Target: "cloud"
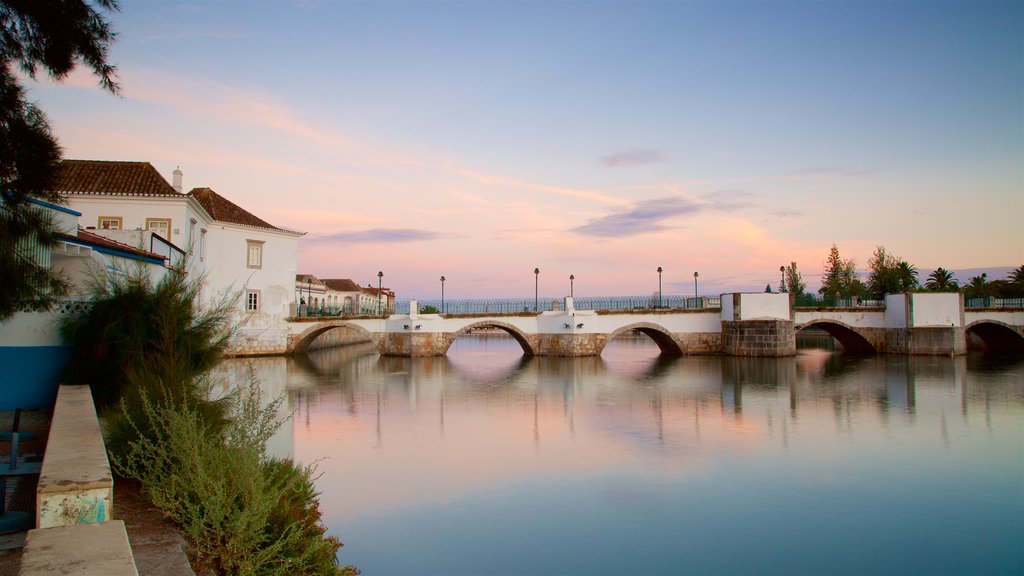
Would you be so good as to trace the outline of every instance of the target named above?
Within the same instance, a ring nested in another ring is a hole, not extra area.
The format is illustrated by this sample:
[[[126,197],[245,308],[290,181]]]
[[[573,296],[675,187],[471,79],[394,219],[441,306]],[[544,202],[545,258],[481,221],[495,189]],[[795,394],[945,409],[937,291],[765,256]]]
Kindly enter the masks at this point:
[[[341,232],[333,234],[316,236],[309,239],[315,242],[362,243],[403,243],[428,241],[455,237],[455,235],[424,230],[408,229],[387,229],[379,228],[360,231],[348,232]]]
[[[572,232],[586,236],[601,237],[625,237],[664,230],[668,228],[663,222],[675,217],[708,212],[722,213],[738,211],[749,204],[734,201],[734,197],[741,197],[747,194],[742,192],[721,191],[706,195],[701,199],[693,199],[680,196],[672,196],[642,201],[604,216],[595,218],[586,224],[573,228]]]
[[[643,164],[648,164],[661,162],[665,160],[665,156],[663,152],[658,150],[644,149],[638,149],[620,152],[606,156],[600,158],[601,163],[608,167],[625,167]]]
[[[640,202],[627,209],[621,210],[608,215],[593,219],[586,224],[572,229],[575,233],[587,236],[606,237],[616,237],[631,236],[665,229],[664,220],[681,215],[695,214],[708,209],[707,205],[680,197],[667,197]]]

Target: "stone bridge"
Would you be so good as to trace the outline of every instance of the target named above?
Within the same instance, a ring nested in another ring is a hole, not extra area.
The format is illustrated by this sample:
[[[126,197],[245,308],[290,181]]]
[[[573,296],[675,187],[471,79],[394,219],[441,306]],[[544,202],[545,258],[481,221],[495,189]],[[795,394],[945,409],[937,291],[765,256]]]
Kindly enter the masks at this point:
[[[638,331],[652,338],[664,355],[709,354],[776,357],[796,355],[795,333],[812,326],[827,331],[849,352],[942,355],[966,353],[968,333],[977,337],[987,348],[1024,354],[1024,309],[965,310],[960,293],[914,293],[887,295],[884,308],[839,308],[795,309],[788,294],[754,293],[722,294],[721,308],[688,310],[641,310],[618,312],[575,310],[571,298],[566,298],[563,311],[523,314],[472,316],[418,314],[415,301],[410,305],[410,314],[376,318],[294,319],[288,323],[286,354],[304,353],[313,341],[328,330],[344,327],[375,343],[383,356],[443,356],[458,336],[480,329],[497,329],[509,333],[522,347],[525,354],[541,356],[598,356],[610,340],[625,332]]]

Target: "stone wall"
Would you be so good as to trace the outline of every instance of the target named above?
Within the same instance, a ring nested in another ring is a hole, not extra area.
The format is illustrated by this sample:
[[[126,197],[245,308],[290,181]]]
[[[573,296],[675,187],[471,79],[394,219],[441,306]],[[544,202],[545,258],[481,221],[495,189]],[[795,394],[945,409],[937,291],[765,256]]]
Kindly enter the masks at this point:
[[[722,321],[722,350],[725,354],[735,356],[748,356],[771,357],[792,356],[796,355],[796,345],[794,321],[764,319],[762,320]]]
[[[956,355],[967,354],[967,341],[964,327],[949,327],[928,327],[894,328],[886,330],[886,352],[897,354],[922,355]]]
[[[364,343],[373,341],[367,332],[347,327],[338,327],[327,331],[316,338],[308,349],[313,350],[328,348],[332,348],[354,344]]]
[[[599,355],[607,343],[609,334],[596,333],[573,333],[569,334],[540,334],[538,343],[537,356],[560,356],[565,357],[594,356]]]
[[[722,334],[718,332],[701,332],[699,333],[674,333],[673,336],[680,344],[685,355],[697,355],[718,354],[722,353],[723,347],[722,340],[723,342]]]

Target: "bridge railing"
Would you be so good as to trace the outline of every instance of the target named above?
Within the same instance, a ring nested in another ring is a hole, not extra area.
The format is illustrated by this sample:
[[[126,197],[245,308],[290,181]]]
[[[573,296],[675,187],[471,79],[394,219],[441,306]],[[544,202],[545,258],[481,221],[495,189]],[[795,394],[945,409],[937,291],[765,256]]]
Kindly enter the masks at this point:
[[[1004,308],[1017,309],[1024,308],[1024,298],[997,298],[985,297],[983,298],[975,298],[965,299],[965,308],[971,309],[986,308]]]
[[[420,312],[429,311],[437,311],[447,314],[519,314],[563,310],[563,299],[546,297],[535,300],[531,298],[494,299],[468,299],[444,300],[443,307],[440,299],[417,300]],[[579,310],[601,310],[618,311],[664,309],[720,309],[720,298],[716,296],[686,297],[680,296],[663,296],[660,302],[657,296],[635,296],[631,297],[574,297],[574,309]],[[395,305],[395,314],[408,314],[410,301],[400,299]]]
[[[844,298],[837,298],[833,296],[823,296],[815,294],[801,294],[795,298],[794,306],[798,308],[885,308],[885,301],[881,300],[861,299],[856,297]]]

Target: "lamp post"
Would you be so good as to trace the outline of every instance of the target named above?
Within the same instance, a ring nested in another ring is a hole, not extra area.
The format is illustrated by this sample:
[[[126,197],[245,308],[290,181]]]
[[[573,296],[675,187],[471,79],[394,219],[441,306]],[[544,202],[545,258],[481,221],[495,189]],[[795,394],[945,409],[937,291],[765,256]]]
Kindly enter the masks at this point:
[[[445,278],[443,275],[440,277],[441,287],[441,312],[443,315],[445,309],[444,302],[444,288]]]
[[[663,303],[662,294],[662,275],[663,269],[660,265],[657,270],[659,277],[659,301],[658,308],[662,307]]]
[[[381,298],[382,294],[381,295],[382,287],[382,278],[383,274],[381,270],[378,273],[378,316],[382,316]]]
[[[782,292],[787,292],[786,284],[785,279],[785,265],[779,267],[781,277],[780,290]]]
[[[307,316],[311,316],[313,308],[312,306],[311,291],[311,279],[307,277],[307,303],[306,301],[307,309]]]
[[[573,298],[574,294],[574,275],[572,274],[571,273],[569,277],[570,281],[570,298]]]
[[[695,299],[698,298],[698,292],[697,285],[698,277],[698,273],[696,270],[693,274],[694,278],[695,294]]]
[[[535,312],[539,311],[538,310],[538,294],[539,272],[539,268],[535,268],[534,272],[535,276]]]

